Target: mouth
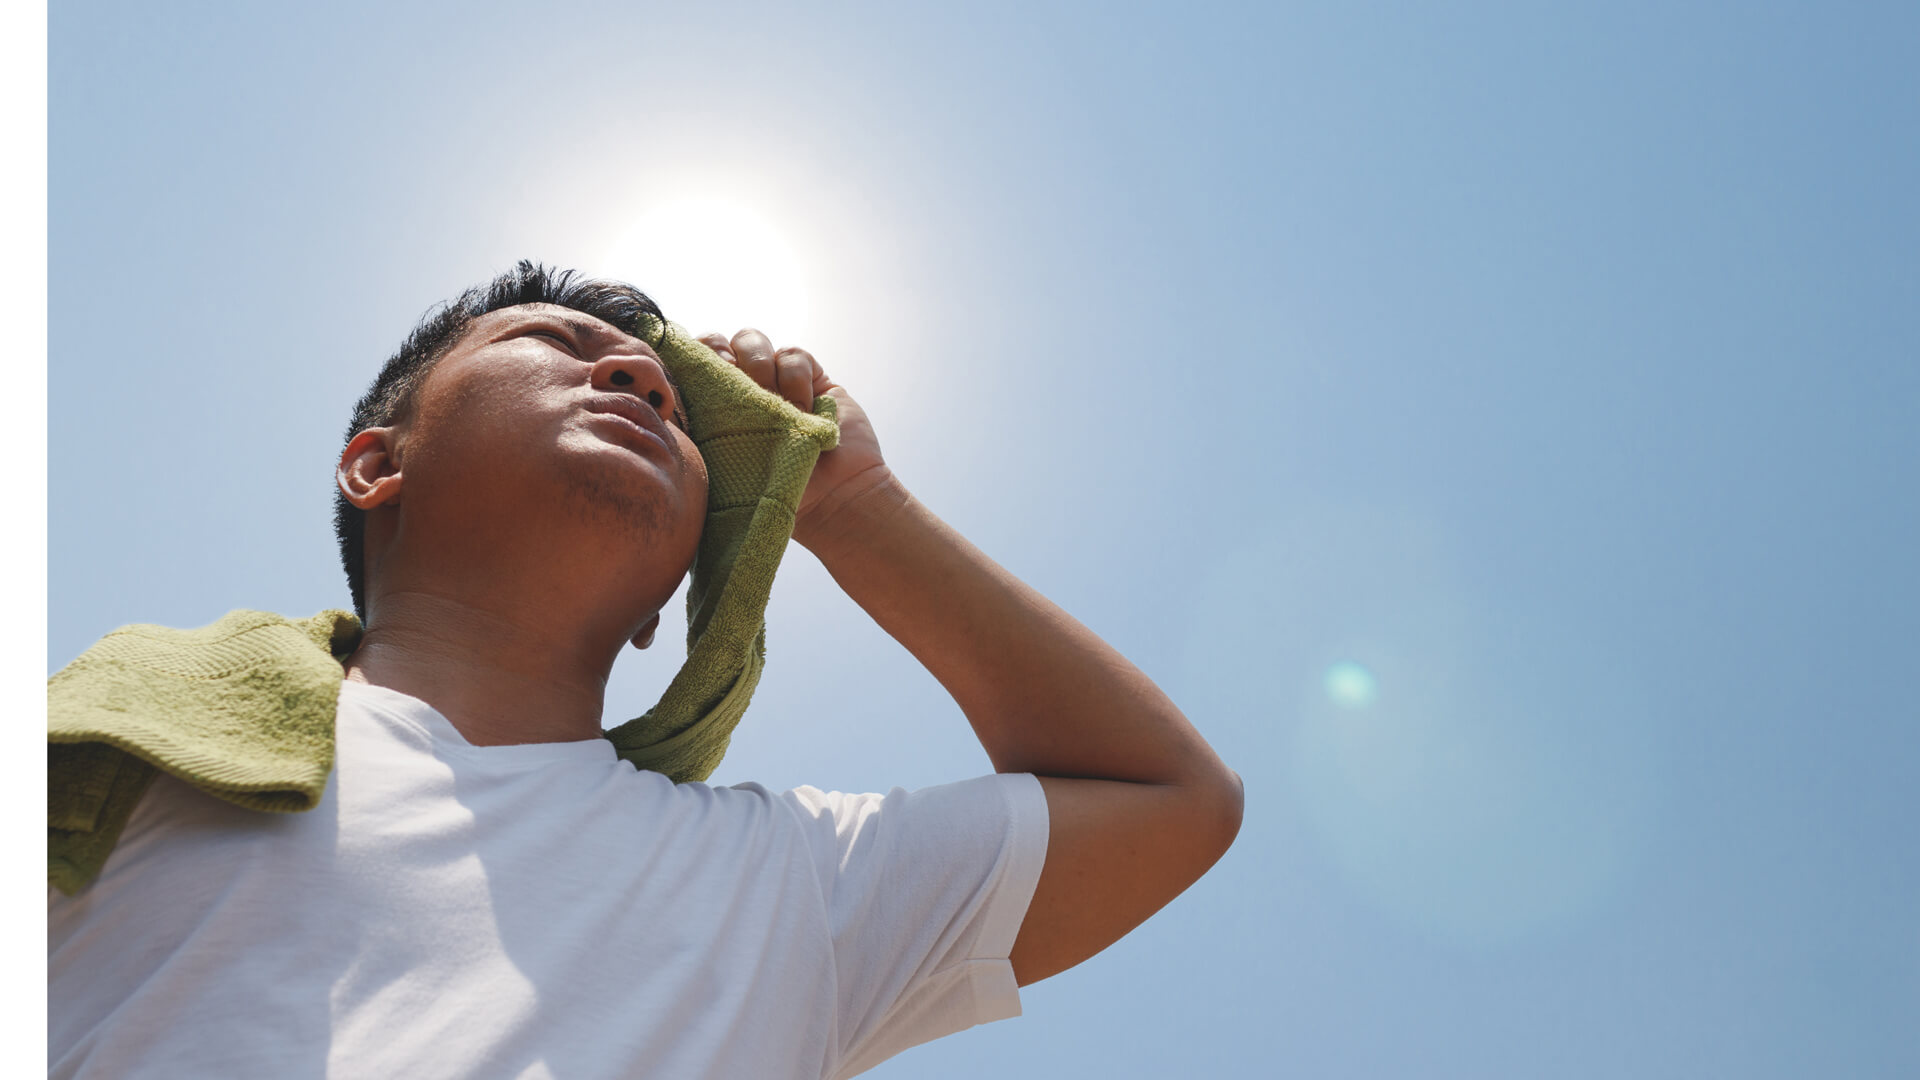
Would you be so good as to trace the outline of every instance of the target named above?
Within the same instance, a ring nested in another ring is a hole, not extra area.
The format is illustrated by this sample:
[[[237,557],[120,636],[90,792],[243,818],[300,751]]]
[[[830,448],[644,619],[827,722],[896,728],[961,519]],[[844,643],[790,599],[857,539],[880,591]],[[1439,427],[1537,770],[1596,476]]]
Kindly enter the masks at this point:
[[[608,419],[621,429],[635,435],[677,460],[679,453],[665,421],[652,409],[637,399],[624,395],[602,395],[589,399],[584,406],[585,411]]]

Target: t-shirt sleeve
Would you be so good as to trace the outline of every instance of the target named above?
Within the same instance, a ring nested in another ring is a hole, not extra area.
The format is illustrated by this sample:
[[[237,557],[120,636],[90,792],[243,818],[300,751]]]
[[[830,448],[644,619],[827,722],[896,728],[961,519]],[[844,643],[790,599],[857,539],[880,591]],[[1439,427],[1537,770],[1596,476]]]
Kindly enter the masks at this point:
[[[820,879],[834,947],[839,1057],[829,1076],[851,1077],[912,1046],[979,1024],[1020,1015],[1018,989],[1008,957],[1044,864],[1048,833],[1047,806],[1038,780],[1032,774],[1000,774],[912,791],[897,788],[885,795],[825,792],[803,787],[785,794],[804,821]]]

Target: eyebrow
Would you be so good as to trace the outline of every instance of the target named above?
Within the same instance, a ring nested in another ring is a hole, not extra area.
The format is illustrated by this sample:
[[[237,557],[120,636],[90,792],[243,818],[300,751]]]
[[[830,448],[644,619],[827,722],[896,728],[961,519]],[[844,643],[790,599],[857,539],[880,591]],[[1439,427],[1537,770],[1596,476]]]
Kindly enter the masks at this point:
[[[566,315],[550,316],[583,337],[616,338],[632,337],[643,344],[659,363],[674,395],[675,407],[674,411],[680,420],[680,426],[690,434],[691,427],[687,412],[687,398],[669,367],[652,346],[636,336],[623,334],[603,322],[586,320]]]

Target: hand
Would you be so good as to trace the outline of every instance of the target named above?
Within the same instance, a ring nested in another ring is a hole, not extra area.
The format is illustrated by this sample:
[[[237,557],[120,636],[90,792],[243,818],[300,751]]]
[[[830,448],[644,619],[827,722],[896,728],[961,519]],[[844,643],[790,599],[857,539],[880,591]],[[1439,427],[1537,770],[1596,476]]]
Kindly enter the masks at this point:
[[[796,519],[795,538],[805,544],[820,524],[852,500],[892,480],[876,436],[862,407],[839,385],[834,382],[808,350],[791,345],[775,349],[769,339],[756,329],[743,329],[730,340],[717,333],[702,335],[699,340],[768,390],[774,392],[804,412],[811,412],[815,396],[832,396],[838,407],[839,444],[819,458],[802,496]]]

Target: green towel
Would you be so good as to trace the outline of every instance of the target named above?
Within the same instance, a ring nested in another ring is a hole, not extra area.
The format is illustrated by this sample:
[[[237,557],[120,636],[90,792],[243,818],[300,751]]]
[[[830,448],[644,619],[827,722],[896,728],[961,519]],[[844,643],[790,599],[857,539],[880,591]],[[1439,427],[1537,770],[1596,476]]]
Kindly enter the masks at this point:
[[[285,812],[310,809],[319,802],[333,760],[335,711],[343,660],[359,641],[360,625],[351,613],[332,611],[298,622],[261,612],[236,611],[207,627],[187,631],[138,624],[114,630],[48,681],[48,862],[50,883],[71,895],[96,876],[157,769],[163,769],[218,797],[255,810]]]
[[[187,631],[135,624],[112,632],[49,680],[49,883],[72,895],[96,877],[157,768],[243,807],[275,813],[310,809],[319,801],[332,765],[334,720],[343,660],[360,641],[359,621],[340,610],[297,621],[262,612],[236,611],[207,627]],[[710,473],[709,505],[688,596],[688,658],[653,710],[606,733],[621,758],[681,781],[705,779],[717,767],[758,680],[764,659],[764,611],[802,492],[819,455],[837,442],[834,401],[821,396],[807,415],[756,384],[675,325],[645,317],[639,332],[653,343],[686,397],[692,434]]]
[[[809,415],[762,387],[675,324],[642,315],[638,335],[651,342],[688,400],[688,422],[709,474],[708,508],[688,592],[688,658],[653,710],[606,733],[624,760],[677,778],[705,779],[719,764],[756,685],[764,659],[764,615],[772,581],[792,533],[799,502],[818,457],[837,443],[836,404],[830,397],[816,397]]]

